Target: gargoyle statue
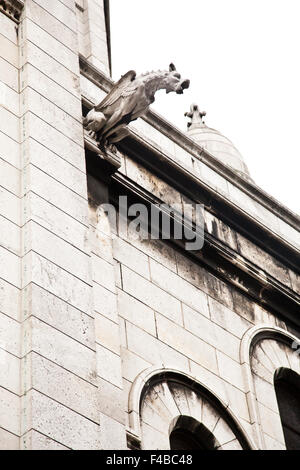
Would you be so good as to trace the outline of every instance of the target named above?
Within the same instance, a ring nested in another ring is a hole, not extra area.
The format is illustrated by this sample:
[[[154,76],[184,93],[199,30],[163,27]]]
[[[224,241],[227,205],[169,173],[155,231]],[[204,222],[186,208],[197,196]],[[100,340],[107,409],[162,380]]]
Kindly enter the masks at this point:
[[[101,146],[113,144],[120,141],[127,136],[129,132],[127,127],[129,123],[142,115],[155,100],[154,95],[160,89],[166,89],[166,93],[175,92],[182,95],[184,89],[189,88],[190,80],[181,80],[181,76],[176,70],[174,64],[170,64],[169,71],[153,71],[137,76],[135,71],[132,70],[126,73],[114,86],[102,102],[91,110],[84,119],[83,124],[93,138],[95,138]]]

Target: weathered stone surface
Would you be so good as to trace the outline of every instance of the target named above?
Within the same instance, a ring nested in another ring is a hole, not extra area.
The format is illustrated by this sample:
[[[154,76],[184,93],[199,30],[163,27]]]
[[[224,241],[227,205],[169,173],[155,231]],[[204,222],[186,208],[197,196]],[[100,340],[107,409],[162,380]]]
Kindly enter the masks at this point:
[[[20,429],[20,407],[19,396],[1,387],[0,388],[0,420],[2,429],[11,433],[19,437]]]
[[[116,294],[101,286],[94,282],[93,289],[93,306],[95,311],[105,316],[115,322],[119,321],[118,320],[117,311],[117,299]]]
[[[97,355],[97,370],[98,376],[109,382],[117,387],[122,388],[122,376],[120,359],[119,355],[115,354],[99,344],[96,345]]]
[[[199,364],[202,365],[212,371],[217,372],[218,369],[216,360],[215,349],[203,341],[167,319],[160,315],[157,315],[157,324],[158,338],[165,343],[169,345],[186,356],[189,357]]]
[[[229,357],[221,352],[217,351],[217,355],[218,367],[221,377],[225,380],[234,385],[242,391],[245,391],[245,387],[241,368],[239,363],[233,360]]]
[[[207,296],[193,285],[189,283],[185,280],[173,273],[168,271],[164,266],[150,259],[151,278],[153,282],[183,302],[200,312],[205,316],[209,316],[207,298]]]
[[[3,450],[19,450],[19,437],[3,429],[0,429],[0,449]]]
[[[133,382],[138,375],[144,370],[151,366],[151,363],[146,361],[137,355],[125,348],[122,348],[121,352],[122,362],[122,373],[124,378],[131,382]]]
[[[133,297],[127,294],[123,290],[118,290],[118,307],[119,315],[130,322],[143,329],[149,333],[155,336],[156,334],[155,320],[154,311]]]
[[[127,402],[126,404],[127,398],[125,395],[123,390],[100,378],[98,378],[98,408],[97,412],[101,411],[100,412],[111,418],[124,425],[125,423],[125,415],[124,411],[126,408]]]
[[[31,318],[26,321],[26,327],[31,333],[32,350],[38,354],[62,367],[68,371],[72,372],[88,382],[92,384],[96,384],[96,367],[94,351],[69,337],[39,320],[35,318]],[[26,351],[28,354],[30,351]]]
[[[149,264],[147,256],[123,240],[118,237],[113,240],[113,250],[114,258],[123,264],[127,266],[132,270],[144,277],[150,280]]]
[[[94,450],[99,449],[99,426],[91,421],[45,396],[33,390],[30,394],[31,395],[32,417],[33,428],[67,447],[78,450]]]
[[[60,444],[56,441],[34,430],[32,430],[25,434],[22,438],[22,449],[45,450],[69,450],[69,448]]]
[[[20,305],[21,301],[20,296],[20,290],[16,287],[2,279],[0,279],[0,311],[9,317],[13,319],[18,321],[20,317]]]
[[[153,365],[159,366],[163,365],[166,367],[174,367],[181,370],[188,370],[188,360],[184,355],[182,351],[176,351],[171,344],[166,344],[133,325],[127,322],[126,324],[126,328],[128,347],[129,350],[134,352],[142,358]]]
[[[125,429],[124,425],[104,414],[100,412],[100,441],[101,449],[110,450],[118,449],[121,450],[127,450]]]
[[[182,316],[180,302],[169,294],[164,291],[147,280],[136,274],[124,266],[123,265],[122,270],[123,287],[126,292],[151,308],[162,313],[178,323],[182,324]]]
[[[95,338],[94,319],[89,315],[73,307],[68,303],[60,299],[54,295],[34,284],[31,284],[24,289],[23,299],[24,305],[24,318],[32,315],[61,332],[90,348],[94,347]]]
[[[113,322],[107,318],[99,314],[95,314],[95,328],[96,342],[101,345],[113,352],[117,354],[120,354],[119,326],[119,325]]]
[[[57,365],[55,363],[44,358],[35,353],[31,353],[32,366],[32,384],[33,388],[63,405],[96,423],[99,423],[99,416],[98,412],[96,386],[91,384],[72,373]]]

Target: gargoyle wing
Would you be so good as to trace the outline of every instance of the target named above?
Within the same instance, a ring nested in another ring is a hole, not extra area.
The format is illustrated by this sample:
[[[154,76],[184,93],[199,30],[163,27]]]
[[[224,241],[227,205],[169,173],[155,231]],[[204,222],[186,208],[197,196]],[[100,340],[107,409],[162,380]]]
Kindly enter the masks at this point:
[[[133,83],[136,77],[136,73],[134,70],[130,70],[124,75],[118,81],[107,95],[95,108],[96,111],[100,111],[105,108],[113,104],[122,96],[127,96],[131,94],[135,91],[135,87]]]

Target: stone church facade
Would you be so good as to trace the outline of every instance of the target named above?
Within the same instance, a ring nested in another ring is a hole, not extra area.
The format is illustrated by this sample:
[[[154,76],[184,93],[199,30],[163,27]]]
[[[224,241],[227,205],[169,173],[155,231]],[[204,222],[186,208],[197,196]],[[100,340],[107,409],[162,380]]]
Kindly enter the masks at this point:
[[[0,449],[300,449],[300,363],[298,351],[300,333],[299,218],[255,185],[238,150],[225,136],[203,124],[203,117],[195,105],[190,114],[192,121],[187,132],[182,132],[153,111],[129,124],[129,135],[117,144],[117,151],[101,151],[83,127],[83,116],[112,89],[108,0],[0,0],[0,387]],[[168,240],[137,237],[131,215],[120,217],[119,196],[127,197],[128,205],[139,204],[160,212],[160,204],[190,208],[189,218],[179,222],[171,210],[165,214],[172,227],[184,224],[195,227],[195,204],[201,204],[204,227],[204,247],[200,250],[186,250],[184,241],[171,236]],[[116,220],[106,209],[108,204],[115,209]]]

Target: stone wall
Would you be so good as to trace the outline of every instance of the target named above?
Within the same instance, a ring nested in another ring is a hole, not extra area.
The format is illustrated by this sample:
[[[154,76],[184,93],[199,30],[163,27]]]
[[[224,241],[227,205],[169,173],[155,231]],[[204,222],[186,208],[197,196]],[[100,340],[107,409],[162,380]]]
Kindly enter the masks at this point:
[[[13,449],[19,447],[20,424],[20,372],[21,350],[20,344],[21,334],[20,314],[21,264],[21,167],[19,152],[20,130],[19,81],[19,58],[18,37],[14,20],[0,12],[0,154],[0,299],[0,440],[0,447],[4,449]]]
[[[113,183],[96,172],[87,174],[82,119],[82,97],[92,102],[100,101],[105,94],[101,85],[80,74],[79,53],[103,73],[109,74],[109,52],[107,43],[104,1],[94,0],[26,0],[20,19],[0,14],[0,312],[0,449],[124,449],[128,447],[156,448],[159,436],[164,449],[169,446],[169,426],[178,416],[188,415],[203,422],[222,448],[285,448],[272,381],[275,370],[282,365],[300,373],[299,358],[290,345],[300,336],[297,329],[276,316],[267,306],[253,299],[246,287],[226,281],[198,260],[166,241],[139,239],[126,219],[115,226],[100,204],[110,201]],[[252,215],[258,224],[262,223],[295,246],[298,232],[222,176],[198,160],[179,144],[142,119],[131,125],[132,131],[162,152],[162,157],[174,162]],[[253,262],[263,279],[269,277],[292,294],[300,293],[299,275],[224,222],[207,206],[204,211],[205,228],[221,245],[231,249],[235,260],[241,258]],[[132,185],[171,205],[195,202],[124,153],[118,175],[129,180]],[[168,373],[177,384],[168,390]],[[211,400],[206,397],[216,397],[216,409]]]

